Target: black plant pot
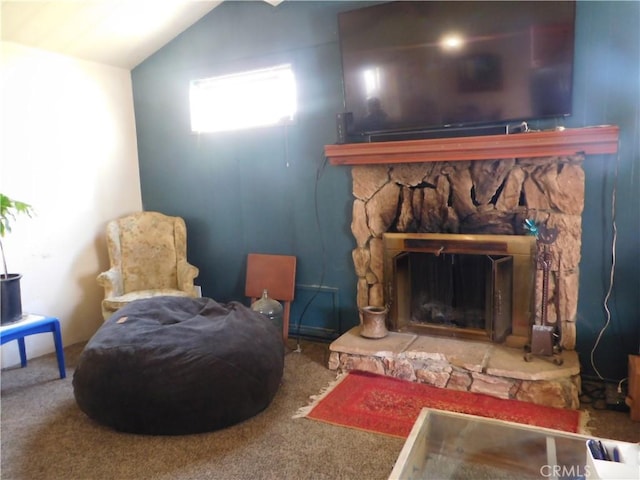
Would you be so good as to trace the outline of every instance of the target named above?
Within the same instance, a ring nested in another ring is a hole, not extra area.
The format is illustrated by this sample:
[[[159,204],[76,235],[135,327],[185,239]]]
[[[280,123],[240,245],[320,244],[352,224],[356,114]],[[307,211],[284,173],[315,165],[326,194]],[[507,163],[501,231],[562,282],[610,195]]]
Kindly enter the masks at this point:
[[[9,274],[7,278],[3,273],[0,277],[0,324],[4,325],[15,322],[21,319],[22,315],[21,297],[20,284],[21,274]]]

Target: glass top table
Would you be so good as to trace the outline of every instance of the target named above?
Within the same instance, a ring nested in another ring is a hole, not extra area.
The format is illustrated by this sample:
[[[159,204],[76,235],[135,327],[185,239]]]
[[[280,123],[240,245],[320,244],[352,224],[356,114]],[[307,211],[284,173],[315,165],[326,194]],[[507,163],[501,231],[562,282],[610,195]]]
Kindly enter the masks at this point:
[[[425,408],[421,412],[401,452],[389,478],[406,480],[429,479],[528,479],[532,478],[563,479],[583,479],[596,477],[587,457],[586,441],[592,437],[480,417]]]

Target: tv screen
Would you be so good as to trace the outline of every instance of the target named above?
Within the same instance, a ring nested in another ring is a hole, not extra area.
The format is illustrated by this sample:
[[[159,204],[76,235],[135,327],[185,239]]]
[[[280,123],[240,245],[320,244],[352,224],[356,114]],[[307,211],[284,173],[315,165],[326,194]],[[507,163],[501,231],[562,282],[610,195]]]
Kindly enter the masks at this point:
[[[348,131],[352,140],[362,136],[374,140],[377,133],[414,132],[486,125],[502,125],[545,118],[569,116],[572,110],[572,88],[575,6],[573,1],[408,1],[387,3],[340,13],[338,22],[344,81],[345,115],[349,120]]]

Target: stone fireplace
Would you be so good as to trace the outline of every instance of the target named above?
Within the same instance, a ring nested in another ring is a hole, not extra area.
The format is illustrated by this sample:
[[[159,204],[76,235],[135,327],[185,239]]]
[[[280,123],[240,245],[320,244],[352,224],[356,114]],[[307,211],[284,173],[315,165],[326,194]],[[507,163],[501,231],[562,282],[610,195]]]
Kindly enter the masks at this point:
[[[467,248],[480,253],[483,239],[488,235],[521,237],[527,234],[524,222],[526,218],[559,230],[559,235],[552,249],[554,256],[550,275],[551,291],[548,301],[548,322],[555,323],[559,317],[564,348],[574,349],[581,236],[581,214],[584,203],[584,173],[582,167],[583,155],[574,156],[515,159],[358,166],[352,167],[354,201],[351,227],[357,246],[352,253],[358,281],[358,306],[389,304],[390,278],[385,278],[384,257],[384,235],[388,233],[437,233],[449,235],[450,240],[468,244]],[[532,323],[540,320],[542,272],[534,270],[535,281],[529,284],[532,291],[523,293],[531,298],[535,306],[524,323],[521,317],[516,320],[518,344],[522,346]],[[469,236],[480,235],[475,251]],[[520,270],[514,279],[519,280],[530,273]],[[390,275],[393,269],[388,266],[386,274]],[[389,325],[396,330],[399,325]]]
[[[352,253],[357,280],[357,306],[388,306],[390,337],[381,341],[358,338],[357,327],[331,345],[330,368],[343,371],[358,368],[450,388],[462,389],[557,406],[578,408],[579,368],[575,347],[581,236],[581,216],[584,204],[584,161],[588,154],[617,152],[617,127],[595,127],[582,129],[484,137],[325,146],[325,152],[333,165],[352,165],[353,200],[351,227],[356,246]],[[556,326],[565,358],[562,368],[545,361],[528,364],[522,360],[522,347],[528,342],[533,324],[540,324],[544,312],[548,322]],[[547,301],[542,305],[543,273],[537,256],[542,247],[525,227],[525,220],[558,233],[550,248]]]

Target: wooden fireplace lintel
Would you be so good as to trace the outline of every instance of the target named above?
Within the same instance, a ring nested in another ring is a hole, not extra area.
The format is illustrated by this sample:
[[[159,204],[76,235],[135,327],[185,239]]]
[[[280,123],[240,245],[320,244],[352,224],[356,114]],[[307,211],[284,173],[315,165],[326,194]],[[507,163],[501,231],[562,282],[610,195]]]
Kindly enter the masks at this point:
[[[534,131],[517,134],[434,139],[328,145],[323,148],[331,165],[361,165],[476,160],[543,157],[550,156],[566,156],[582,153],[586,155],[615,154],[618,150],[619,127],[607,125],[571,129],[542,131]]]

